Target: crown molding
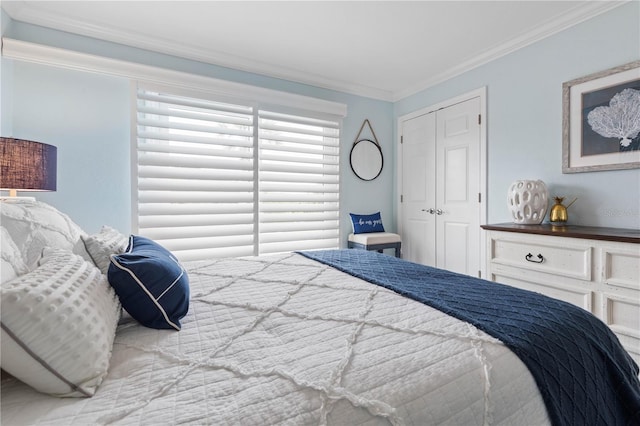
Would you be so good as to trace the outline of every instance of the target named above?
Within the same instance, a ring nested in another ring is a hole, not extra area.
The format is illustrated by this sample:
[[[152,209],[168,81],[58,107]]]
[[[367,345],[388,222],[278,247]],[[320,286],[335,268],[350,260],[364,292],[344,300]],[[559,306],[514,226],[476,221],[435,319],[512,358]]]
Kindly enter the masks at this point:
[[[250,102],[260,101],[284,107],[299,108],[319,113],[343,117],[347,115],[347,108],[345,104],[311,97],[203,76],[119,60],[18,40],[2,37],[2,56],[5,58],[81,71],[134,79],[140,82],[166,85],[205,92],[234,99],[240,99]]]
[[[270,64],[226,53],[190,47],[170,39],[150,37],[137,33],[133,30],[121,30],[97,25],[70,18],[61,14],[55,14],[24,4],[13,7],[2,7],[10,11],[10,16],[15,20],[70,33],[84,36],[181,58],[193,60],[213,65],[284,80],[386,101],[391,101],[393,97],[393,92],[380,89],[327,78],[307,71],[302,71]]]
[[[501,45],[497,46],[451,68],[445,72],[431,77],[412,87],[394,93],[393,101],[397,101],[420,92],[504,56],[549,37],[587,20],[630,2],[632,0],[623,0],[621,1],[595,1],[575,8],[571,11],[555,18],[521,36]]]
[[[8,3],[3,6],[12,18],[19,21],[133,47],[237,70],[312,86],[390,102],[394,102],[429,88],[557,33],[627,3],[633,0],[625,0],[617,1],[606,0],[602,1],[592,1],[582,4],[515,39],[474,56],[440,74],[432,76],[411,87],[396,91],[390,91],[328,78],[312,73],[265,63],[225,53],[185,46],[173,40],[145,36],[132,30],[121,30],[92,24],[42,10],[27,4],[12,6]]]

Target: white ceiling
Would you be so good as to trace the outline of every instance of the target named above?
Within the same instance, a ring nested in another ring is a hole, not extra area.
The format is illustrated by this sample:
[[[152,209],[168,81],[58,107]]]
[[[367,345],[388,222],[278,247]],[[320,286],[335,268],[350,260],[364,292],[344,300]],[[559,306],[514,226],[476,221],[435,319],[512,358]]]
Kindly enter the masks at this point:
[[[13,20],[24,22],[227,67],[389,101],[395,101],[625,3],[616,1],[286,1],[3,1],[1,6]]]

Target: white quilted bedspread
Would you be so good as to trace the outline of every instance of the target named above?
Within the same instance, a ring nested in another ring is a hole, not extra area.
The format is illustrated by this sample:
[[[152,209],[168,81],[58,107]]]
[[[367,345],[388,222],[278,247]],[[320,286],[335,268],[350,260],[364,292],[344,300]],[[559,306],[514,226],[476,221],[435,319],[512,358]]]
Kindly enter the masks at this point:
[[[107,377],[92,399],[58,399],[34,391],[10,377],[2,378],[2,425],[46,424],[61,425],[116,424],[307,425],[376,425],[381,424],[434,425],[439,424],[472,425],[492,424],[529,425],[549,423],[545,408],[533,379],[524,365],[500,342],[460,320],[296,254],[288,254],[251,258],[225,259],[187,263],[191,288],[191,305],[180,332],[144,328],[129,318],[120,322]]]

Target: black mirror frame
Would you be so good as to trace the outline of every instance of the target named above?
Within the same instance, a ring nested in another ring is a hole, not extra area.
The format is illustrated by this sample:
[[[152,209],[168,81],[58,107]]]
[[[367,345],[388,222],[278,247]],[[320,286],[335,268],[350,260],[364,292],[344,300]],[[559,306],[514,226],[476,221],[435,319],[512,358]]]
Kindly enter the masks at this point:
[[[369,139],[360,139],[353,144],[350,152],[350,156],[349,160],[350,162],[350,166],[354,174],[360,179],[364,181],[371,181],[377,178],[381,173],[383,169],[384,165],[384,157],[381,148],[379,144]],[[365,179],[357,173],[353,165],[353,152],[356,146],[359,142],[368,142],[374,145],[377,149],[380,155],[381,165],[380,163],[380,168],[375,176],[369,179]]]

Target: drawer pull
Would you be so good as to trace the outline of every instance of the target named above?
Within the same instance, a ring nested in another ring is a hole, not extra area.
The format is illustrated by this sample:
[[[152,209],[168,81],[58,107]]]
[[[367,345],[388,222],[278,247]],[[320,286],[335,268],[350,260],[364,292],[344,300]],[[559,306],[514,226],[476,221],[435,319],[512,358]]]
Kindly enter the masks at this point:
[[[526,260],[533,263],[543,263],[544,261],[544,257],[540,254],[537,255],[537,259],[540,259],[538,260],[533,260],[533,255],[530,253],[529,253],[525,256],[525,260]]]

